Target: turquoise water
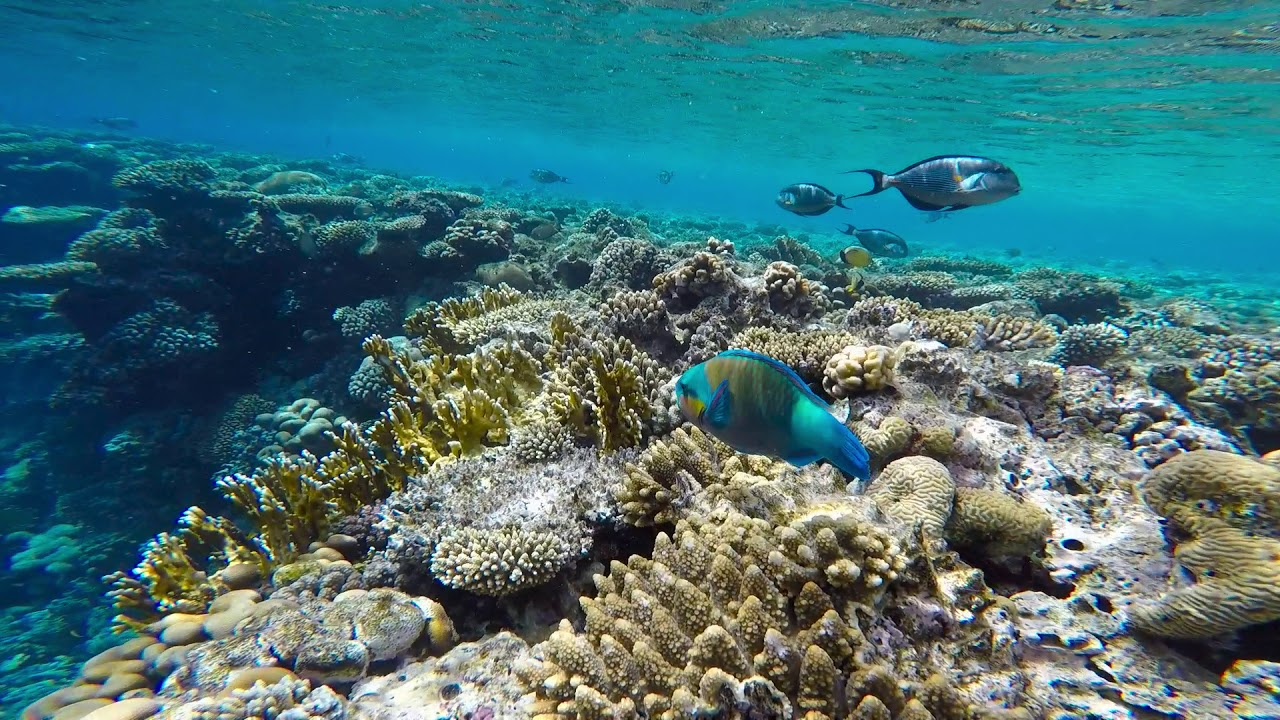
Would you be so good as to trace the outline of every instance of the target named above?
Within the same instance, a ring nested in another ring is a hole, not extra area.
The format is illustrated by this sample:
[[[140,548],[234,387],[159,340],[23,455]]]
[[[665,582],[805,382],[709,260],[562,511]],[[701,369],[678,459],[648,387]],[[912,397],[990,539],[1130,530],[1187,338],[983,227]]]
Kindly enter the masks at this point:
[[[1067,261],[1107,257],[1140,264],[1254,273],[1274,252],[1274,218],[1280,202],[1262,181],[1280,161],[1280,56],[1275,3],[1259,2],[1062,2],[891,3],[887,2],[482,2],[456,3],[136,2],[118,4],[9,2],[0,11],[5,43],[0,58],[5,83],[0,118],[82,127],[90,117],[127,116],[147,135],[304,156],[351,152],[375,165],[477,183],[524,177],[529,167],[552,167],[575,182],[553,191],[650,207],[709,212],[819,232],[832,226],[831,215],[811,222],[784,215],[770,202],[778,187],[802,179],[857,193],[866,179],[837,173],[862,166],[892,171],[934,154],[973,153],[999,158],[1015,168],[1027,190],[1007,205],[966,211],[945,224],[927,225],[893,193],[863,201],[838,221],[897,229],[922,244],[945,243],[981,250],[1013,246]],[[653,179],[660,168],[675,171],[676,181],[664,187]]]
[[[353,155],[367,168],[502,193],[523,208],[573,203],[582,213],[601,204],[771,238],[783,229],[831,257],[850,240],[834,231],[845,223],[894,230],[919,254],[979,255],[1026,267],[1051,266],[1149,280],[1159,290],[1222,303],[1250,332],[1266,332],[1280,316],[1275,269],[1280,262],[1280,23],[1280,2],[1161,0],[778,1],[697,0],[350,2],[118,0],[103,2],[0,0],[0,130],[37,127],[88,133],[86,143],[132,140],[206,144],[192,156],[242,152],[300,161]],[[84,658],[111,645],[101,575],[134,565],[140,541],[167,529],[187,504],[219,502],[209,478],[222,467],[203,454],[220,416],[236,398],[257,392],[269,406],[315,395],[347,412],[346,382],[361,359],[357,341],[337,348],[331,311],[385,294],[420,300],[431,292],[342,276],[349,257],[302,278],[272,267],[263,285],[285,278],[302,288],[332,283],[334,298],[297,324],[283,309],[295,298],[227,281],[251,300],[235,307],[269,329],[239,334],[225,374],[207,370],[170,397],[165,386],[110,408],[47,408],[64,362],[15,348],[30,337],[75,333],[51,310],[52,292],[30,302],[0,295],[0,345],[14,372],[0,372],[0,592],[0,717],[15,717],[24,704],[71,680]],[[797,217],[774,205],[779,188],[797,181],[817,182],[847,195],[869,188],[859,167],[895,171],[927,156],[972,153],[999,159],[1017,170],[1024,191],[1013,199],[935,219],[912,208],[893,190],[815,218]],[[540,186],[527,179],[532,168],[550,168],[571,183]],[[111,131],[93,120],[128,117],[137,127]],[[0,224],[0,251],[20,242]],[[199,268],[222,281],[239,271]]]

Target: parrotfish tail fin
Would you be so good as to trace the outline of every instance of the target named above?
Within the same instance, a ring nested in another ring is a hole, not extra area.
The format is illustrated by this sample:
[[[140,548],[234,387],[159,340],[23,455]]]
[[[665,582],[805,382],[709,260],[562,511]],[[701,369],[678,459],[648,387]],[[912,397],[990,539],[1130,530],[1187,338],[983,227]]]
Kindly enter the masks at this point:
[[[830,417],[830,429],[828,433],[828,447],[822,455],[848,476],[864,481],[870,479],[870,459],[869,454],[857,435],[840,422],[834,417]]]
[[[872,177],[874,185],[872,190],[859,194],[846,196],[850,198],[874,195],[884,191],[887,187],[885,173],[872,169],[849,170],[841,174],[860,173],[866,173]]]

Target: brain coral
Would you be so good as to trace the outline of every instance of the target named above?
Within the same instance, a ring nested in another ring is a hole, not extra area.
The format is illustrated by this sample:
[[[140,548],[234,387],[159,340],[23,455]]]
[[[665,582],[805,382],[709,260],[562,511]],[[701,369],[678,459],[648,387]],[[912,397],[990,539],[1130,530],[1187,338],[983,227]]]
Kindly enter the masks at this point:
[[[1135,607],[1129,616],[1136,627],[1153,634],[1181,638],[1207,637],[1280,618],[1280,493],[1280,469],[1261,461],[1214,450],[1198,450],[1175,457],[1149,473],[1139,484],[1138,491],[1144,502],[1189,538],[1178,543],[1174,553],[1176,561],[1197,580],[1193,585],[1177,587],[1158,600]]]

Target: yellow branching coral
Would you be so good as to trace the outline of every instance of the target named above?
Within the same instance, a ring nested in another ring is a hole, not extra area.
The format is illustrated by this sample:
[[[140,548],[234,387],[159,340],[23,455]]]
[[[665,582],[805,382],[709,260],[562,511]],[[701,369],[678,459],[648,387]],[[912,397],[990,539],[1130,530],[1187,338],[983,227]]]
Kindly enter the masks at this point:
[[[1052,527],[1051,518],[1042,508],[1008,493],[989,489],[960,487],[955,490],[954,508],[945,528],[945,537],[949,544],[960,549],[970,549],[987,557],[1020,557],[1034,555],[1042,549]]]
[[[364,349],[385,370],[392,389],[392,403],[370,430],[370,439],[399,466],[392,471],[410,475],[424,472],[441,459],[461,456],[479,451],[488,446],[506,444],[514,421],[511,414],[542,387],[538,362],[524,350],[513,344],[485,348],[464,356],[435,355],[425,360],[414,361],[396,352],[384,338],[376,335],[365,340]]]
[[[310,542],[324,536],[328,530],[328,520],[333,511],[324,481],[317,473],[317,460],[307,453],[300,457],[281,457],[270,460],[264,468],[249,476],[238,474],[218,480],[217,487],[259,531],[256,541],[273,564],[287,562],[306,550]]]
[[[548,714],[577,719],[644,716],[660,720],[735,712],[751,706],[763,717],[793,717],[793,709],[804,709],[808,718],[835,717],[835,688],[853,667],[864,638],[859,628],[836,609],[855,599],[864,602],[878,595],[904,565],[893,541],[873,528],[845,519],[817,516],[778,526],[731,512],[681,522],[673,535],[659,534],[652,560],[633,555],[626,564],[614,561],[608,576],[596,575],[597,597],[580,599],[586,617],[585,632],[577,633],[567,621],[538,649],[543,661],[519,669],[523,679],[535,691]]]
[[[454,334],[454,329],[464,321],[476,319],[486,314],[524,302],[525,295],[503,283],[496,288],[486,288],[474,296],[463,298],[449,298],[440,302],[431,302],[411,314],[405,321],[405,331],[409,336],[420,338],[431,352],[443,350],[453,352],[471,349]]]
[[[662,387],[672,376],[627,339],[585,334],[565,315],[559,314],[552,321],[553,342],[545,363],[553,369],[548,385],[549,402],[553,416],[606,452],[636,447],[662,423],[667,404],[662,401]]]
[[[176,612],[193,613],[203,612],[212,600],[227,589],[211,578],[213,565],[221,563],[243,563],[261,567],[266,565],[266,558],[252,540],[227,519],[209,516],[197,507],[191,507],[183,514],[174,533],[162,533],[143,546],[141,560],[130,574],[117,572],[104,578],[112,587],[107,594],[118,612],[113,625],[116,631],[136,630],[155,620],[159,615]]]

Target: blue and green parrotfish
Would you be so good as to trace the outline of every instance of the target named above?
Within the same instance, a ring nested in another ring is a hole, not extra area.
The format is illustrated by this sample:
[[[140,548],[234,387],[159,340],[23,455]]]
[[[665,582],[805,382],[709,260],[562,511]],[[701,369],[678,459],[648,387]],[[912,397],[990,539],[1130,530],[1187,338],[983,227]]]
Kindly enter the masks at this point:
[[[799,468],[824,458],[849,476],[864,480],[869,479],[869,456],[859,438],[832,414],[830,406],[816,395],[791,368],[774,358],[744,350],[728,350],[687,370],[676,383],[676,396],[681,412],[692,423],[742,453],[778,457]]]

